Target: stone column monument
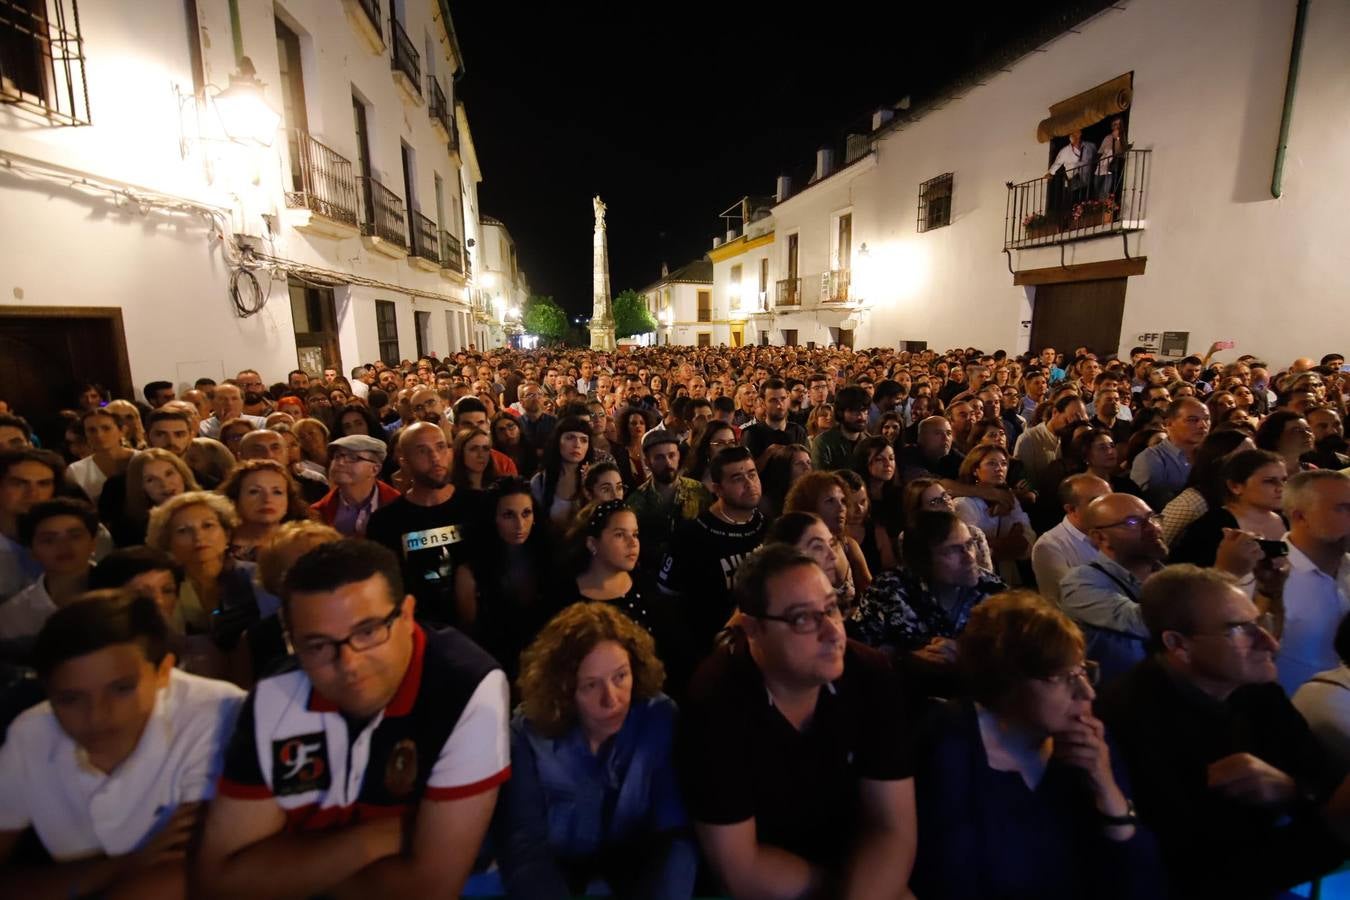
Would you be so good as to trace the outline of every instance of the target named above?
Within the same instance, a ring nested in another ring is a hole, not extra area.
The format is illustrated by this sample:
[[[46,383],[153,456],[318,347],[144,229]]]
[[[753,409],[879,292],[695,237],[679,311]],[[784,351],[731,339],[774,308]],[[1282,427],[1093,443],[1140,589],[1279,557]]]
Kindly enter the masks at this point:
[[[593,199],[595,222],[593,240],[593,312],[590,325],[591,349],[613,351],[615,347],[615,326],[612,309],[607,248],[607,239],[605,219],[606,206],[597,194]]]

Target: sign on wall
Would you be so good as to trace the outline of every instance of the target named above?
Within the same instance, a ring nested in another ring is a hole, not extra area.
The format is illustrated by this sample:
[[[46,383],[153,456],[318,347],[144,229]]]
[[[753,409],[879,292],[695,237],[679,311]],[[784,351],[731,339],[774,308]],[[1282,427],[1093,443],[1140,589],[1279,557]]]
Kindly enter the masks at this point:
[[[1142,347],[1151,352],[1158,353],[1161,345],[1161,333],[1142,333],[1136,335],[1134,341],[1134,345]]]
[[[1189,332],[1171,331],[1162,332],[1161,346],[1161,355],[1168,357],[1179,358],[1187,355]]]

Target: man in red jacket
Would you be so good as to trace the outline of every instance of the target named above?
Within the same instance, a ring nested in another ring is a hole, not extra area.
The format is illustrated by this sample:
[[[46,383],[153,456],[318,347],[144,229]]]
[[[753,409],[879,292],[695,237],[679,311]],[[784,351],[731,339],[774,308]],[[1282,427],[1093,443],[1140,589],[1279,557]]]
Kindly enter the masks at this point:
[[[311,506],[324,522],[333,527],[346,537],[364,537],[370,516],[376,509],[387,505],[400,497],[400,492],[378,478],[388,450],[383,441],[366,435],[347,435],[328,444],[330,457],[329,482],[333,487],[325,497]]]

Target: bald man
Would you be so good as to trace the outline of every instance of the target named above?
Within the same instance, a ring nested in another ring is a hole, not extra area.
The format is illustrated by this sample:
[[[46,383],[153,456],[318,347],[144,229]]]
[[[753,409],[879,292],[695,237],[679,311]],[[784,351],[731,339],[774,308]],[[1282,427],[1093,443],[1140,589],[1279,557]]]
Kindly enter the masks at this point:
[[[1060,597],[1060,581],[1069,570],[1093,561],[1098,551],[1089,537],[1085,517],[1088,505],[1097,498],[1111,493],[1110,485],[1102,479],[1089,473],[1079,473],[1064,479],[1058,489],[1058,498],[1064,513],[1062,521],[1039,537],[1032,548],[1031,559],[1039,591],[1044,596],[1058,604]]]
[[[1161,519],[1142,499],[1128,494],[1108,493],[1088,502],[1082,518],[1086,533],[1098,552],[1090,562],[1070,569],[1060,581],[1060,604],[1063,610],[1080,625],[1087,640],[1087,656],[1101,664],[1103,679],[1117,678],[1146,657],[1145,642],[1148,636],[1139,602],[1143,582],[1162,567],[1168,551],[1160,533]]]
[[[254,459],[267,459],[280,463],[294,477],[304,499],[307,504],[313,505],[322,501],[330,490],[326,477],[307,467],[297,467],[291,464],[289,446],[281,433],[266,428],[246,433],[239,444],[239,459],[243,461]]]
[[[1310,358],[1304,357],[1295,360],[1291,365],[1289,369],[1290,374],[1296,374],[1311,370],[1317,365],[1315,361]]]

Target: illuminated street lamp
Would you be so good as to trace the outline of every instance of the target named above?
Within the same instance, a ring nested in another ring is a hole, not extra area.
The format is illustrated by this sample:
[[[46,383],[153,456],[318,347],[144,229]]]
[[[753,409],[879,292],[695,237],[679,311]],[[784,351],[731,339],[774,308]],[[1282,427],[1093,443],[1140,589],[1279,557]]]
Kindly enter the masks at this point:
[[[254,66],[248,57],[241,57],[239,73],[231,74],[229,86],[214,96],[214,103],[224,132],[233,141],[243,144],[250,143],[269,148],[274,140],[282,116],[271,108],[264,99],[263,84],[257,76]]]

